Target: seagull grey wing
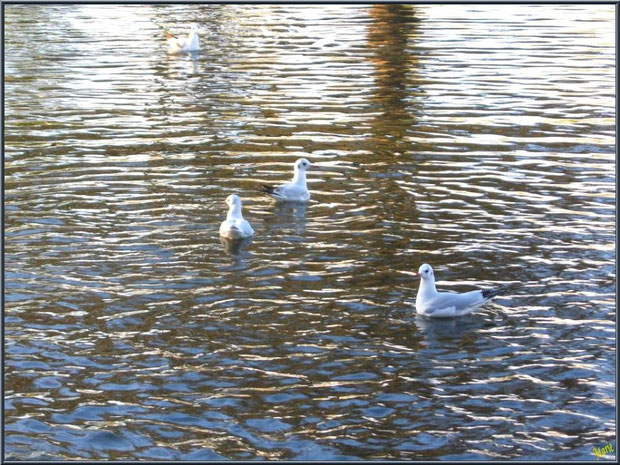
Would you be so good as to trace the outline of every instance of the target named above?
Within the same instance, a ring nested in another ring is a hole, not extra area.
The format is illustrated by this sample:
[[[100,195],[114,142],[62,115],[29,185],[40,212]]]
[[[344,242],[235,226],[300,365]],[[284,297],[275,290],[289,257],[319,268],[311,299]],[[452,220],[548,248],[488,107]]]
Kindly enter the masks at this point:
[[[283,198],[287,200],[294,201],[305,201],[309,200],[310,196],[307,188],[303,187],[290,183],[284,185],[279,188],[281,194]]]
[[[294,184],[290,183],[287,183],[277,187],[271,187],[263,184],[263,192],[277,200],[286,201],[305,201],[309,200],[310,196],[306,189],[300,188]]]
[[[481,291],[477,290],[461,294],[445,292],[439,294],[426,305],[425,314],[432,316],[459,316],[470,312],[480,304],[484,302]]]
[[[220,236],[231,239],[237,239],[245,237],[251,236],[254,232],[249,224],[246,220],[241,220],[247,224],[247,226],[241,222],[234,220],[226,220],[221,224],[220,229]]]
[[[248,237],[253,235],[254,231],[250,224],[247,220],[244,219],[239,222],[238,227],[243,233],[244,237]]]

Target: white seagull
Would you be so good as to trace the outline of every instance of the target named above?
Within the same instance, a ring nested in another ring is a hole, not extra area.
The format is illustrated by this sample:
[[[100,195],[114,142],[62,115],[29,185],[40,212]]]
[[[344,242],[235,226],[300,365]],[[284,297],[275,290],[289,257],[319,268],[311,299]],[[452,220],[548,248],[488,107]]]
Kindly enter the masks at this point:
[[[310,198],[310,194],[307,187],[306,176],[306,170],[312,166],[313,166],[307,159],[301,158],[296,161],[294,165],[294,175],[292,181],[277,187],[263,185],[263,192],[276,200],[280,201],[307,202]]]
[[[418,291],[416,301],[416,310],[419,314],[431,317],[436,317],[440,318],[461,316],[469,313],[484,304],[492,298],[500,293],[501,289],[485,290],[476,290],[464,293],[440,292],[436,291],[434,272],[432,267],[428,264],[422,264],[415,275],[421,278],[421,282]]]
[[[199,29],[197,25],[193,24],[187,37],[179,39],[168,31],[165,31],[166,38],[168,45],[168,49],[169,53],[177,53],[197,51],[200,50],[200,44],[198,35]]]
[[[226,220],[222,222],[219,232],[221,237],[228,239],[240,239],[249,237],[253,235],[254,231],[248,221],[243,218],[242,213],[242,205],[240,197],[235,194],[227,196],[225,203],[229,206],[229,209]]]

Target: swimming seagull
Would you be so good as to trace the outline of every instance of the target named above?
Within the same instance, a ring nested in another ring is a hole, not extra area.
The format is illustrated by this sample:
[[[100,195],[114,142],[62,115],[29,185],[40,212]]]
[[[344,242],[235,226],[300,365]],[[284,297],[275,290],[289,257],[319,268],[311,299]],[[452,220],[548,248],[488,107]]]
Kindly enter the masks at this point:
[[[310,199],[310,194],[307,188],[306,177],[306,170],[312,166],[313,166],[307,159],[301,158],[296,161],[294,165],[294,175],[292,181],[277,187],[263,185],[263,192],[275,199],[281,201],[296,201],[305,202]]]
[[[461,316],[469,313],[484,304],[492,298],[500,293],[504,289],[482,290],[476,290],[463,293],[441,292],[436,291],[434,272],[432,267],[428,264],[422,264],[415,275],[421,278],[421,282],[418,291],[416,301],[416,310],[419,314],[431,317],[450,317]]]
[[[169,53],[176,53],[196,51],[200,50],[200,46],[198,34],[199,30],[198,25],[193,24],[187,37],[180,39],[175,36],[166,30],[165,34],[168,45],[168,49]]]
[[[254,231],[248,221],[243,218],[242,213],[242,205],[240,197],[236,194],[232,194],[227,197],[225,202],[229,207],[229,209],[226,220],[222,222],[219,232],[221,237],[229,239],[240,239],[249,237],[253,235]]]

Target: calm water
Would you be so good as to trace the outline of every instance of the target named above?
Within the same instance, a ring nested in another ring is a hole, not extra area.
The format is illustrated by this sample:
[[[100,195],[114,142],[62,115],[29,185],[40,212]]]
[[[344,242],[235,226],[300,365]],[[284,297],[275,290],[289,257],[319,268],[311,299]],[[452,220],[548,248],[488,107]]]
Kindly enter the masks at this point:
[[[592,450],[615,440],[615,63],[613,6],[441,5],[400,6],[195,5],[191,6],[5,5],[5,446],[8,459],[596,459]],[[441,288],[458,291],[504,284],[512,289],[476,314],[449,321],[424,320],[412,312],[417,284],[408,273],[426,261],[434,265]],[[308,174],[313,200],[305,207],[277,206],[259,192],[260,184],[289,180],[292,162],[304,155],[320,168]],[[225,197],[233,191],[244,199],[244,213],[257,232],[253,242],[236,254],[223,249],[217,230],[226,213]],[[181,34],[195,21],[203,28],[203,50],[196,55],[167,56],[162,26]]]

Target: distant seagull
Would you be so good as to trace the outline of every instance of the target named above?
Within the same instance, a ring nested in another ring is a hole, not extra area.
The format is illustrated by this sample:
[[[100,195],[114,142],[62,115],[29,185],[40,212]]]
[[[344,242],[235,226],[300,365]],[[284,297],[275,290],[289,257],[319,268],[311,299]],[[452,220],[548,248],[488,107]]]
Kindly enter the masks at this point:
[[[301,158],[296,161],[294,165],[294,175],[292,181],[277,187],[263,185],[263,192],[275,199],[281,201],[292,201],[305,202],[310,199],[310,194],[307,188],[306,177],[306,170],[314,165],[304,158]]]
[[[197,51],[200,50],[200,46],[198,34],[199,30],[198,25],[193,24],[187,37],[180,39],[175,36],[166,30],[165,32],[169,53],[177,53]]]
[[[470,313],[474,310],[487,302],[493,297],[499,294],[502,290],[498,289],[490,290],[476,290],[463,293],[441,292],[436,291],[434,272],[432,267],[427,264],[422,264],[416,276],[420,277],[421,281],[417,295],[416,302],[416,309],[417,313],[425,316],[443,318],[461,316]]]
[[[226,220],[221,223],[220,230],[220,236],[227,239],[240,239],[249,237],[253,235],[254,231],[248,221],[244,220],[242,214],[242,203],[240,197],[235,194],[227,196],[225,203],[229,206],[229,209]]]

